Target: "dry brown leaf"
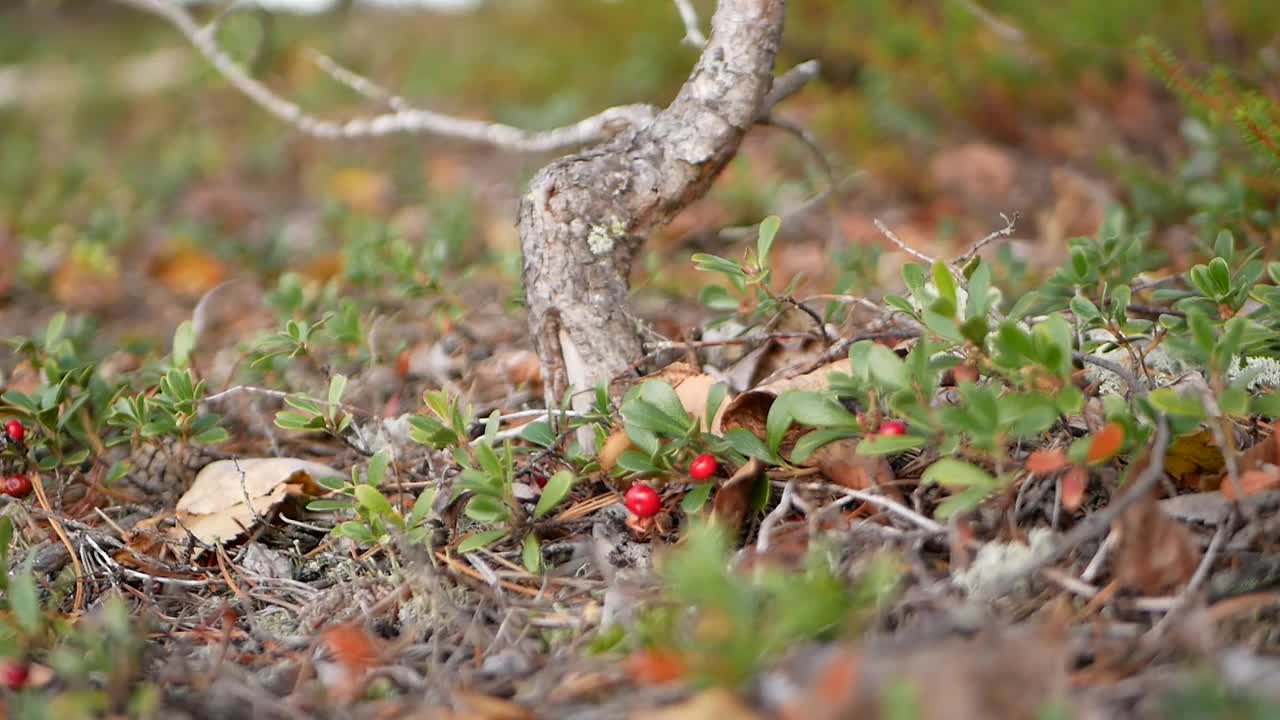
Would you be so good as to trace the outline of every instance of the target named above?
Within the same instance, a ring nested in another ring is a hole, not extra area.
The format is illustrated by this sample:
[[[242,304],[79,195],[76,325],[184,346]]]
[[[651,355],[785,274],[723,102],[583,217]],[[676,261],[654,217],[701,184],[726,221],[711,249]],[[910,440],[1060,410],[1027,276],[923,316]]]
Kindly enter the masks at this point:
[[[176,249],[152,260],[148,268],[148,274],[172,293],[191,298],[198,298],[223,282],[227,275],[227,268],[219,259],[207,251],[191,244],[189,240],[178,239]]]
[[[1242,499],[1275,489],[1280,488],[1280,467],[1273,465],[1267,465],[1260,468],[1247,470],[1240,474],[1239,481],[1239,497],[1237,497],[1236,484],[1227,479],[1222,482],[1220,490],[1223,496],[1230,500]]]
[[[1271,433],[1254,445],[1243,452],[1240,459],[1240,469],[1249,469],[1258,467],[1264,464],[1271,464],[1280,465],[1280,447],[1276,440],[1276,432],[1280,427],[1280,420],[1275,420],[1271,426]]]
[[[453,717],[471,720],[535,720],[536,716],[531,710],[512,702],[495,697],[467,691],[455,691],[452,695],[457,712]]]
[[[1086,457],[1088,464],[1096,464],[1109,459],[1119,452],[1125,438],[1124,426],[1116,422],[1110,422],[1099,431],[1093,435]]]
[[[845,439],[825,446],[812,454],[802,465],[810,467],[818,467],[823,474],[834,483],[855,490],[866,490],[872,488],[880,488],[892,492],[895,476],[887,457],[879,455],[873,456],[856,454],[859,441],[852,439]]]
[[[542,372],[540,363],[536,354],[527,350],[519,350],[505,354],[500,358],[499,363],[509,384],[516,387],[529,386],[531,391],[536,394],[541,393],[542,381]]]
[[[52,294],[59,303],[75,310],[97,310],[113,305],[123,299],[125,295],[124,288],[119,270],[115,266],[99,267],[88,260],[72,255],[64,259],[52,276],[51,283]]]
[[[1171,443],[1165,458],[1165,472],[1177,481],[1180,486],[1198,489],[1215,489],[1225,465],[1224,459],[1211,430],[1203,429],[1197,432],[1175,438]]]
[[[1052,449],[1041,449],[1033,451],[1026,460],[1026,468],[1030,473],[1038,475],[1046,475],[1059,471],[1068,465],[1067,453],[1061,447]]]
[[[612,470],[621,454],[634,447],[629,437],[623,429],[617,429],[606,440],[596,456],[601,467],[606,473]]]
[[[712,503],[712,520],[735,532],[740,527],[747,511],[754,483],[764,471],[765,465],[756,458],[751,458],[742,467],[717,490]]]
[[[821,367],[809,373],[761,386],[739,395],[725,405],[717,420],[713,423],[712,431],[718,434],[737,427],[742,427],[760,436],[764,436],[768,411],[776,397],[789,390],[810,391],[821,391],[829,387],[831,373],[850,373],[848,360],[844,359]]]
[[[222,460],[212,463],[201,470],[192,485],[177,503],[176,516],[180,525],[170,531],[170,536],[179,539],[185,538],[188,531],[204,544],[235,539],[259,517],[266,515],[289,494],[319,494],[315,479],[330,477],[343,478],[342,474],[325,465],[292,458],[253,458],[240,460]]]
[[[1159,595],[1171,591],[1187,582],[1195,572],[1200,560],[1200,552],[1187,528],[1167,515],[1156,501],[1153,494],[1149,494],[1123,513],[1111,526],[1118,541],[1115,556],[1115,578],[1123,586],[1148,595]]]
[[[1079,509],[1083,503],[1088,481],[1088,470],[1082,466],[1072,466],[1062,477],[1060,481],[1061,487],[1061,497],[1062,507],[1069,512],[1073,512]]]
[[[659,709],[639,711],[630,716],[632,720],[754,720],[763,717],[739,700],[730,690],[720,688],[703,691],[687,701]]]

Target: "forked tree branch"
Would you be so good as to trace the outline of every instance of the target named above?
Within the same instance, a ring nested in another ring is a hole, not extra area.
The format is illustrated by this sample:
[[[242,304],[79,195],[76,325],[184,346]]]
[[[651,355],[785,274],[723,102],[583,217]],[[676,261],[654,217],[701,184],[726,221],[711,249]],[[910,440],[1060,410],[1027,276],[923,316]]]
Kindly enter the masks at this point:
[[[508,151],[537,153],[570,149],[605,139],[622,127],[645,125],[654,117],[654,107],[642,104],[614,107],[570,125],[552,130],[533,132],[507,125],[460,118],[437,112],[412,107],[401,98],[391,112],[343,121],[326,120],[309,113],[297,104],[284,98],[257,79],[218,45],[215,35],[216,23],[202,25],[182,6],[171,0],[115,0],[120,3],[162,18],[177,29],[225,79],[265,110],[306,134],[325,139],[352,139],[384,136],[401,133],[424,134],[494,146]],[[336,77],[333,68],[340,68],[344,78],[350,80],[360,77],[330,61],[325,70]]]
[[[334,80],[363,96],[385,105],[391,112],[340,122],[318,118],[259,82],[216,43],[216,22],[202,26],[175,0],[115,0],[162,18],[175,27],[225,79],[263,108],[304,133],[327,139],[365,138],[400,133],[427,134],[491,145],[511,151],[542,152],[590,146],[543,168],[531,181],[521,204],[519,219],[531,337],[547,379],[548,405],[559,402],[568,389],[587,390],[625,372],[641,355],[641,332],[636,320],[627,310],[631,260],[649,232],[662,225],[703,194],[734,155],[748,130],[817,75],[817,62],[802,63],[775,80],[773,70],[781,38],[787,0],[718,0],[701,56],[674,101],[660,112],[646,105],[616,106],[568,127],[533,133],[512,126],[462,119],[418,108],[322,55],[312,57]],[[676,0],[692,40],[700,38],[690,4]]]

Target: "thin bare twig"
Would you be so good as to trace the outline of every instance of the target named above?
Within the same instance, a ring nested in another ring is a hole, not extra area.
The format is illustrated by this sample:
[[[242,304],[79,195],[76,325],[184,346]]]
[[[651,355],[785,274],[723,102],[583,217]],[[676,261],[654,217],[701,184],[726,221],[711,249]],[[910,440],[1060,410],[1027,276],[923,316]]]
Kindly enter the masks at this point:
[[[764,518],[759,527],[755,549],[757,554],[762,556],[768,551],[771,539],[772,530],[786,515],[791,510],[794,491],[794,480],[788,480],[785,485],[778,505]]]
[[[1001,218],[1006,222],[1005,227],[990,233],[979,240],[968,250],[953,261],[953,265],[958,267],[962,266],[986,246],[997,239],[1010,237],[1014,231],[1019,215],[1015,212],[1012,216],[1000,213]]]
[[[1133,372],[1118,363],[1096,355],[1077,352],[1073,352],[1074,359],[1085,364],[1091,364],[1113,373],[1122,379],[1129,388],[1131,396],[1142,394],[1146,389],[1141,379]]]
[[[298,105],[282,97],[254,77],[219,46],[210,26],[201,26],[185,8],[170,0],[115,0],[121,3],[163,19],[176,28],[224,78],[266,111],[307,134],[324,139],[346,139],[384,136],[397,133],[428,134],[489,145],[516,152],[548,152],[580,146],[605,139],[620,125],[641,126],[649,123],[655,115],[652,106],[640,104],[610,108],[569,126],[541,132],[532,132],[506,125],[459,118],[427,110],[411,108],[340,122],[325,120],[310,114]]]
[[[690,0],[673,0],[678,11],[685,28],[686,34],[682,40],[683,44],[696,48],[701,48],[706,45],[707,39],[699,27],[700,23],[697,13]]]
[[[875,226],[885,237],[902,250],[913,257],[927,264],[932,265],[935,260],[931,257],[912,248],[903,241],[877,217],[873,222]]]
[[[836,505],[845,504],[856,500],[872,504],[911,522],[925,531],[941,534],[948,532],[945,527],[923,515],[887,497],[868,492],[851,489],[829,483],[817,482],[809,486],[826,489],[846,496]]]

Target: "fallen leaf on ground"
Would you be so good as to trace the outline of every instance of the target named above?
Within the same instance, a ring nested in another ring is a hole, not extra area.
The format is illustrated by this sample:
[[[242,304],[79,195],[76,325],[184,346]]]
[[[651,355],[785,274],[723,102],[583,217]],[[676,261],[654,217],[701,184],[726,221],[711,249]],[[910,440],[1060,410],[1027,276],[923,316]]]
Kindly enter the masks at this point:
[[[730,478],[723,483],[716,493],[712,505],[712,519],[734,532],[740,527],[748,509],[754,485],[765,469],[763,463],[755,458],[751,458]]]
[[[179,240],[175,249],[152,260],[148,268],[148,273],[172,293],[192,298],[200,297],[224,281],[227,274],[227,268],[219,259],[204,249],[190,245],[190,241]]]
[[[1129,508],[1113,523],[1112,528],[1117,540],[1115,555],[1115,578],[1122,586],[1147,595],[1159,595],[1170,592],[1183,585],[1192,577],[1200,561],[1200,552],[1187,528],[1167,515],[1161,508],[1153,494],[1149,494]]]
[[[1238,481],[1238,486],[1228,478],[1223,480],[1220,491],[1228,500],[1234,500],[1260,494],[1280,487],[1280,467],[1273,465],[1268,465],[1261,468],[1247,470],[1240,474]]]
[[[1205,429],[1188,435],[1181,436],[1173,440],[1166,454],[1164,469],[1166,473],[1177,481],[1180,487],[1199,489],[1213,489],[1213,483],[1204,488],[1202,481],[1204,475],[1217,476],[1224,470],[1224,460],[1211,431]]]
[[[495,697],[473,692],[457,691],[452,694],[456,710],[452,718],[471,720],[534,720],[537,716],[527,708],[512,702]]]
[[[896,478],[886,455],[861,455],[856,452],[859,442],[855,439],[846,439],[829,444],[814,452],[802,465],[809,467],[818,467],[827,478],[839,485],[853,490],[882,489],[891,495],[898,495],[892,486]]]
[[[686,701],[660,709],[639,711],[630,716],[632,720],[753,720],[763,717],[739,700],[730,690],[718,688],[704,691]]]
[[[184,539],[189,532],[204,544],[236,539],[259,518],[265,516],[288,495],[308,495],[321,493],[315,480],[326,477],[344,478],[342,474],[325,465],[292,458],[262,458],[260,459],[222,460],[212,463],[201,470],[192,485],[177,503],[176,516],[180,524],[168,533],[175,539]]]

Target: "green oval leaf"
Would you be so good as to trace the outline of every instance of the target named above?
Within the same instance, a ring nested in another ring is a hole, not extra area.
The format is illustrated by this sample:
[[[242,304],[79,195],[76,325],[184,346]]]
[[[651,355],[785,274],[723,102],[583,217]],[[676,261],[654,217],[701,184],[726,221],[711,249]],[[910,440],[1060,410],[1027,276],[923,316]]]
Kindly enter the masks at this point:
[[[568,470],[563,470],[554,474],[548,481],[542,492],[534,511],[534,519],[543,517],[565,498],[571,490],[575,480],[574,474]]]
[[[505,529],[495,529],[474,534],[467,537],[457,546],[457,552],[463,554],[487,547],[505,538],[509,534],[509,530]]]

